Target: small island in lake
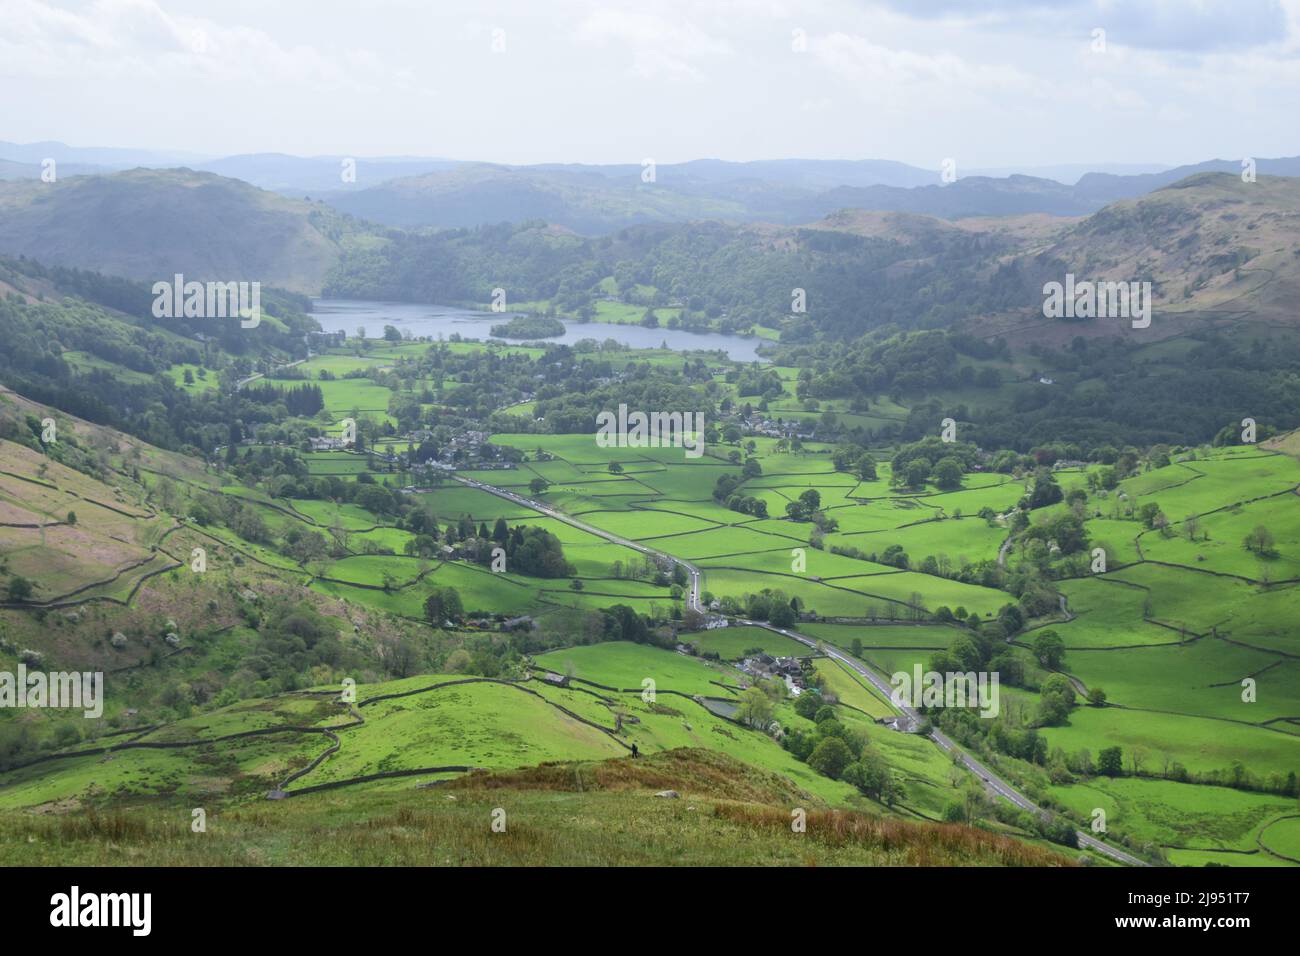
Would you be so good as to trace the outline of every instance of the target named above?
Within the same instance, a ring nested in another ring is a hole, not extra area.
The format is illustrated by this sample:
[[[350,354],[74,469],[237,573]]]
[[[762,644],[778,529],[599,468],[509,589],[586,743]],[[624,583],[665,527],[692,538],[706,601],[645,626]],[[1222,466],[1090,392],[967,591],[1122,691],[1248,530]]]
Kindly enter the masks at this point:
[[[509,322],[491,326],[491,335],[498,338],[535,339],[559,336],[565,333],[566,328],[563,322],[554,318],[542,316],[515,316]]]

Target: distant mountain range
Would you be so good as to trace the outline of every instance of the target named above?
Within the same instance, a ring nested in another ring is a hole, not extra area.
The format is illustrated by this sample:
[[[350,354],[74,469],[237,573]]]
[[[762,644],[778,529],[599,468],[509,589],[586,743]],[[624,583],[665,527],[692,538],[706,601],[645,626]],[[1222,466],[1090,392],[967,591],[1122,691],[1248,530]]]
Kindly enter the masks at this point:
[[[1116,200],[1135,198],[1200,172],[1241,172],[1240,160],[1215,160],[1171,168],[1154,165],[1083,164],[1017,169],[960,170],[956,182],[942,184],[938,171],[887,160],[767,160],[740,162],[706,159],[656,166],[652,176],[639,164],[545,164],[518,166],[423,157],[302,157],[273,153],[236,155],[219,158],[144,150],[69,147],[60,143],[0,144],[0,180],[39,179],[43,158],[56,159],[60,178],[143,166],[154,168],[181,166],[239,180],[292,197],[320,199],[343,212],[387,226],[453,228],[538,218],[583,234],[602,234],[642,223],[718,219],[738,222],[811,223],[844,208],[918,213],[948,219],[1026,215],[1084,216]],[[1300,157],[1257,160],[1257,175],[1300,176]]]
[[[25,144],[0,141],[0,179],[40,178],[44,162],[51,159],[55,161],[57,174],[61,176],[111,172],[141,166],[172,166],[190,164],[200,161],[203,157],[185,152],[95,147],[71,147],[60,142],[48,141]]]
[[[460,227],[537,218],[587,234],[606,233],[644,222],[716,219],[792,224],[811,223],[844,208],[917,213],[947,219],[1042,214],[1083,217],[1116,200],[1135,198],[1200,172],[1241,172],[1238,161],[1218,160],[1156,172],[1123,175],[1089,171],[1071,186],[1053,179],[1018,174],[1002,177],[969,175],[943,185],[937,173],[895,163],[792,160],[742,164],[705,161],[657,167],[653,182],[644,181],[640,166],[596,167],[552,166],[519,167],[467,164],[352,191],[332,191],[319,196],[338,209],[383,224],[406,227]],[[1257,160],[1257,175],[1300,176],[1300,157]]]

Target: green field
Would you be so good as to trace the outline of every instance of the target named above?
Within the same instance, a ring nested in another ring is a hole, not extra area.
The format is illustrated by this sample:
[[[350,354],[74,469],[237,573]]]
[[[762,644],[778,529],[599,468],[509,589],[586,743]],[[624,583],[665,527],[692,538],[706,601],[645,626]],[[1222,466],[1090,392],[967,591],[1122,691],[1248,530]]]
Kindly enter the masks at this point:
[[[714,652],[723,660],[732,661],[740,659],[750,650],[757,648],[773,656],[807,656],[812,650],[805,645],[764,628],[748,626],[732,626],[698,633],[691,636],[690,642],[699,653]]]
[[[10,573],[30,572],[42,601],[77,594],[125,604],[157,570],[179,588],[176,556],[201,540],[229,595],[250,583],[289,587],[356,623],[339,631],[351,649],[381,625],[431,631],[424,603],[437,586],[457,589],[469,621],[431,639],[440,649],[431,672],[390,681],[368,670],[360,688],[359,724],[327,697],[262,685],[242,703],[179,708],[139,740],[185,746],[74,756],[9,772],[0,784],[0,808],[136,805],[155,793],[190,801],[213,791],[234,806],[256,799],[302,769],[294,785],[392,790],[416,779],[454,779],[468,767],[501,772],[565,761],[600,762],[622,757],[634,743],[646,755],[684,748],[725,755],[781,777],[818,802],[934,821],[950,813],[967,778],[931,740],[881,724],[895,709],[869,682],[821,652],[830,644],[887,676],[978,638],[1024,667],[1022,686],[1005,686],[1005,728],[1039,735],[1047,749],[1033,762],[1011,757],[976,737],[961,740],[1010,782],[1054,804],[1084,825],[1098,806],[1131,849],[1176,863],[1290,864],[1299,838],[1287,780],[1300,766],[1300,507],[1300,463],[1259,448],[1180,449],[1104,490],[1099,463],[1056,470],[1056,482],[1073,497],[1018,517],[1013,511],[1031,488],[1030,469],[968,471],[956,490],[893,485],[887,444],[871,445],[875,480],[835,467],[829,442],[781,443],[768,436],[714,444],[697,460],[673,448],[601,448],[590,434],[497,434],[490,441],[519,451],[510,468],[462,471],[462,476],[534,497],[600,533],[448,478],[429,478],[424,488],[382,456],[412,449],[392,416],[413,393],[386,385],[428,345],[372,343],[365,355],[335,349],[269,380],[320,384],[326,407],[312,424],[334,435],[345,416],[372,422],[371,450],[302,453],[295,481],[193,469],[179,492],[187,502],[217,488],[265,530],[244,538],[224,522],[180,528],[118,494],[28,456],[0,481],[0,502],[14,517],[0,529]],[[778,687],[761,731],[728,719],[753,680],[732,664],[754,651],[808,658],[854,748],[883,758],[898,789],[888,807],[795,757],[777,738],[818,729]],[[549,579],[489,570],[438,547],[411,558],[418,539],[404,502],[417,503],[445,529],[460,522],[546,530],[560,541],[573,573]],[[799,616],[793,627],[818,648],[757,626],[704,627],[672,576],[674,558],[698,567],[706,600],[739,617],[778,591]],[[891,427],[908,420],[909,408],[881,395],[865,413],[838,398],[815,404],[795,395],[799,370],[779,368],[785,394],[769,402],[768,414],[813,423],[826,410]],[[1065,645],[1059,666],[1078,690],[1104,689],[1107,707],[1079,706],[1047,724],[1039,720],[1040,688],[1050,673],[1031,649],[1047,628]],[[230,661],[257,642],[258,617],[246,607],[243,619],[228,617],[213,652]],[[1075,557],[1032,549],[1034,534],[1074,515],[1084,532]],[[405,495],[372,511],[337,493],[337,481],[362,477]],[[606,639],[614,604],[648,615],[652,644]],[[735,493],[765,503],[767,514],[713,496],[720,475],[738,475],[745,456],[757,465]],[[473,376],[426,371],[406,383],[446,401],[450,390],[473,387]],[[1109,747],[1123,752],[1118,778],[1060,768]],[[1009,631],[994,623],[1008,606],[1020,608],[1025,574],[1049,593]],[[600,356],[618,369],[642,362],[667,369],[681,356],[643,349]],[[827,531],[787,516],[786,505],[815,490]],[[85,353],[64,353],[69,363],[132,381],[132,374]],[[485,653],[507,663],[507,680],[467,680]],[[306,559],[273,545],[302,535],[325,542]],[[216,371],[184,386],[185,365],[168,375],[194,396],[217,387]],[[247,453],[272,460],[285,443],[267,438]],[[1037,842],[1025,823],[992,822],[987,824]],[[1103,548],[1107,567],[1093,574],[1084,556]],[[337,724],[340,748],[313,766]],[[486,346],[451,342],[446,354],[464,356]],[[532,419],[540,398],[504,410]],[[493,347],[493,354],[541,356],[539,349]],[[1261,527],[1270,533],[1266,550],[1246,547]],[[658,565],[646,553],[602,535],[626,539],[658,552]],[[531,618],[513,633],[499,626],[503,617]],[[320,666],[312,681],[336,682],[342,675]],[[159,490],[159,479],[147,468],[139,486]],[[565,687],[540,680],[546,671],[570,679]],[[714,371],[719,395],[738,388]],[[76,508],[76,530],[56,520]],[[132,517],[104,508],[110,496]],[[202,663],[185,676],[202,685]],[[275,734],[229,737],[279,726]],[[154,551],[171,534],[177,548]],[[1153,505],[1164,519],[1142,521]]]
[[[873,718],[880,718],[893,715],[896,711],[884,696],[860,677],[839,662],[829,659],[824,659],[817,662],[816,671],[824,679],[826,689],[837,697],[840,702]]]
[[[1153,780],[1096,778],[1086,783],[1056,787],[1051,792],[1081,825],[1090,825],[1096,808],[1104,811],[1107,828],[1140,841],[1158,843],[1166,849],[1174,863],[1188,862],[1182,854],[1202,852],[1239,865],[1267,865],[1270,855],[1259,849],[1260,833],[1266,829],[1276,840],[1269,847],[1287,853],[1290,821],[1279,818],[1295,809],[1294,801],[1219,787],[1198,786]]]
[[[675,652],[624,642],[611,642],[552,651],[535,658],[540,666],[587,681],[622,690],[641,690],[646,680],[653,680],[658,692],[671,691],[687,695],[726,696],[729,688],[738,687],[741,676],[735,669],[684,656]]]

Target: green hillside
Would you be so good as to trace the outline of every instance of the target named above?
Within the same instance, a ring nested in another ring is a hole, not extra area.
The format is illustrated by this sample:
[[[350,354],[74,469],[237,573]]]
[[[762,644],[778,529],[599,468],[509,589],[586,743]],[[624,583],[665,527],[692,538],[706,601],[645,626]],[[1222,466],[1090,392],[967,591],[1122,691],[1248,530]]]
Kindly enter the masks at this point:
[[[222,811],[209,817],[204,839],[192,839],[188,811],[151,809],[76,817],[0,816],[5,847],[22,846],[25,864],[123,865],[140,858],[165,866],[295,865],[548,865],[1053,866],[1070,865],[1064,856],[1010,838],[960,826],[909,823],[850,812],[831,812],[778,777],[710,751],[675,750],[639,761],[620,758],[604,762],[560,763],[518,772],[472,775],[442,787],[411,791],[372,787]],[[789,824],[794,807],[806,811],[806,832],[793,833]],[[675,791],[677,799],[658,798],[660,791]]]
[[[344,248],[373,241],[364,227],[322,204],[292,199],[225,177],[183,169],[136,170],[100,176],[74,176],[49,184],[34,180],[0,182],[0,253],[154,282],[181,273],[195,280],[256,281],[302,293],[316,293]],[[239,236],[238,242],[211,242],[211,237],[233,227]]]

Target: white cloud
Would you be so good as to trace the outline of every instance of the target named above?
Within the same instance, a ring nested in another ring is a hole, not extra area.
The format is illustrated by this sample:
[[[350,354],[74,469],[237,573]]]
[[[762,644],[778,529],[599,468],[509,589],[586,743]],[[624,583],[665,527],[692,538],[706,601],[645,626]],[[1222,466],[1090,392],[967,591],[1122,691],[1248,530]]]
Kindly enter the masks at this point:
[[[876,5],[919,20],[975,27],[992,32],[1028,35],[1086,35],[1093,26],[1107,29],[1109,41],[1143,49],[1197,53],[1250,48],[1281,43],[1289,32],[1288,17],[1293,0],[1076,0],[982,0],[977,5],[966,0],[875,0]]]
[[[599,47],[616,46],[626,49],[630,55],[629,73],[643,79],[698,80],[705,76],[699,65],[708,59],[730,55],[733,51],[726,41],[713,37],[689,20],[664,17],[653,11],[608,7],[591,11],[579,24],[575,35],[579,43]]]
[[[193,151],[451,155],[505,161],[619,161],[647,150],[666,162],[710,155],[737,159],[786,155],[873,156],[929,165],[953,154],[969,167],[1090,160],[1189,162],[1215,155],[1295,155],[1300,149],[1292,114],[1300,77],[1300,0],[1281,0],[1286,39],[1254,45],[1202,43],[1208,26],[1232,18],[1225,0],[1187,0],[1186,6],[1211,10],[1170,49],[1135,43],[1136,16],[1101,0],[990,0],[973,19],[956,0],[585,0],[365,0],[276,0],[0,0],[0,139],[166,147]],[[1240,41],[1267,27],[1268,0],[1245,0],[1248,18],[1224,31]],[[1105,54],[1089,52],[1089,30],[1100,25],[1109,31]],[[509,54],[496,57],[489,48],[493,28],[506,30]],[[791,53],[791,29],[806,31],[808,53]],[[1168,17],[1166,0],[1154,0],[1146,26]]]
[[[232,82],[308,84],[322,89],[372,82],[384,66],[379,58],[364,51],[346,51],[339,57],[326,56],[308,45],[283,46],[262,30],[239,26],[226,26],[204,18],[173,17],[154,0],[96,0],[80,14],[64,10],[42,0],[0,0],[0,61],[7,76],[59,79],[129,77],[168,82],[200,76]]]
[[[816,60],[833,73],[850,83],[860,96],[886,108],[903,109],[938,98],[948,102],[990,97],[1024,96],[1037,97],[1043,94],[1043,81],[1014,67],[1000,63],[976,63],[950,52],[925,53],[887,47],[859,35],[835,32],[822,36],[810,37],[809,50]]]

